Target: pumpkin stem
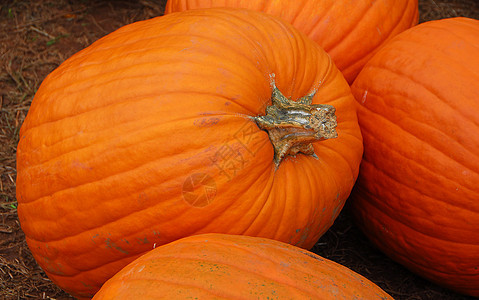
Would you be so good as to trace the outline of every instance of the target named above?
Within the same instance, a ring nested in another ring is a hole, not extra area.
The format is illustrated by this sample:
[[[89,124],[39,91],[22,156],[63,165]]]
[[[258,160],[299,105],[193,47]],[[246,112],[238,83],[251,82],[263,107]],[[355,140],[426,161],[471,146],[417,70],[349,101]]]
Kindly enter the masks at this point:
[[[296,101],[286,98],[275,85],[274,79],[272,79],[272,104],[266,108],[266,115],[253,118],[260,129],[267,131],[271,142],[274,148],[274,162],[277,169],[283,158],[287,155],[294,156],[299,152],[316,157],[312,143],[316,141],[334,138],[338,135],[335,129],[337,124],[334,106],[323,104],[312,104],[312,99],[316,92],[316,89],[310,94],[300,98]]]

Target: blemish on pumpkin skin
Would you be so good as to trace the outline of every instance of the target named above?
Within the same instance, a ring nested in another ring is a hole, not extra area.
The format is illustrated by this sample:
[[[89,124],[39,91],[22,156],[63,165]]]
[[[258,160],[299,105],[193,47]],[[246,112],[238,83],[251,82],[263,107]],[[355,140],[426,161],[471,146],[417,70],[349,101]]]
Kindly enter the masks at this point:
[[[339,214],[340,210],[343,207],[336,206],[333,210],[331,216],[331,224],[333,224],[333,223]]]
[[[140,244],[148,244],[150,243],[147,237],[143,237],[145,238],[136,238],[136,239],[139,245]]]
[[[45,263],[45,270],[53,274],[61,275],[65,275],[65,273],[61,270],[63,270],[63,266],[59,263],[56,263],[53,261],[48,257],[43,257],[43,259]]]
[[[382,33],[379,27],[376,27],[377,31],[380,37],[381,35],[382,37]]]
[[[99,236],[99,234],[96,234],[91,237],[91,241],[95,244],[96,244],[95,239],[97,239]]]
[[[79,282],[85,287],[88,288],[93,288],[93,286],[89,284],[82,281]]]
[[[148,197],[146,193],[143,192],[139,194],[138,197],[137,201],[138,205],[143,206],[146,202],[148,199]]]
[[[366,90],[363,95],[361,102],[363,105],[365,102],[367,97],[368,91],[369,90]]]
[[[80,162],[81,161],[74,160],[73,162],[72,160],[71,166],[72,168],[76,168],[86,170],[93,170],[93,168],[84,163]]]
[[[116,244],[117,243],[112,242],[110,238],[108,238],[105,240],[106,246],[107,248],[114,249],[124,254],[129,254],[129,252],[123,249]]]
[[[193,123],[194,126],[199,127],[208,127],[213,126],[219,123],[220,119],[219,117],[209,117],[211,118],[206,118],[196,119]]]
[[[309,235],[310,230],[309,227],[305,227],[300,237],[300,240],[295,244],[299,246],[300,246],[304,244],[304,243],[307,239]]]

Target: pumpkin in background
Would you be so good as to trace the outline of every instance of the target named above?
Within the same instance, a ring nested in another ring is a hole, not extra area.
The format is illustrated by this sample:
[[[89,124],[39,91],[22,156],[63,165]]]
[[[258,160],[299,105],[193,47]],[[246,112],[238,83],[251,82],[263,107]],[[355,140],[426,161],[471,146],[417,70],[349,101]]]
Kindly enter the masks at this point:
[[[394,299],[369,280],[345,267],[305,250],[273,240],[255,237],[218,234],[204,234],[184,238],[152,250],[131,263],[105,283],[93,299],[97,300],[106,299],[271,299],[381,299]]]
[[[296,28],[305,33],[331,55],[332,59],[350,84],[352,83],[363,66],[384,42],[401,32],[417,24],[418,20],[418,0],[358,0],[354,1],[322,0],[295,1],[287,0],[252,0],[248,1],[226,0],[168,0],[165,9],[165,14],[192,9],[214,7],[234,7],[262,11],[279,17],[293,24]]]
[[[439,284],[469,295],[479,296],[479,20],[456,18],[424,23],[399,35],[381,49],[362,70],[351,88],[359,104],[358,116],[364,139],[364,156],[357,185],[353,192],[352,209],[359,224],[370,239],[384,252],[413,271]]]
[[[29,246],[36,260],[54,282],[68,292],[78,297],[91,297],[107,279],[137,257],[154,247],[194,234],[216,232],[268,237],[309,249],[331,225],[344,205],[356,179],[362,154],[362,140],[356,114],[354,98],[346,81],[325,52],[311,40],[280,20],[262,13],[232,9],[210,9],[177,13],[128,25],[105,37],[70,58],[46,78],[37,92],[21,130],[17,156],[17,192],[19,218]],[[273,147],[269,137],[278,143]]]

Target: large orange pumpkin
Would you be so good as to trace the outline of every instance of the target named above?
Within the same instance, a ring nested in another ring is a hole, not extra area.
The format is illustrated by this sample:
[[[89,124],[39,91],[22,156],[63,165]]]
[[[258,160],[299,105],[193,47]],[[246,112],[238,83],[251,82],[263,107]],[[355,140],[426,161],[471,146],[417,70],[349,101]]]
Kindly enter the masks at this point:
[[[390,296],[369,280],[345,267],[305,250],[273,240],[255,237],[218,234],[204,234],[184,238],[152,250],[131,263],[104,284],[99,292],[95,295],[94,300],[109,299],[325,299],[344,299],[393,300]]]
[[[214,7],[234,7],[262,11],[279,17],[293,24],[296,28],[305,33],[329,53],[337,66],[344,75],[348,82],[352,83],[356,76],[367,61],[380,47],[383,43],[399,33],[417,24],[418,20],[418,0],[358,0],[354,1],[322,0],[295,1],[289,0],[250,0],[246,1],[228,0],[168,0],[165,9],[165,14],[190,9]]]
[[[456,18],[424,23],[399,35],[378,52],[365,67],[351,88],[360,105],[358,115],[364,138],[365,151],[357,186],[352,199],[353,210],[360,225],[369,238],[383,251],[412,270],[432,281],[470,295],[479,296],[479,20]]]
[[[355,102],[348,85],[327,54],[316,44],[287,24],[267,14],[229,9],[212,9],[178,13],[128,25],[105,37],[66,61],[45,79],[37,93],[21,130],[17,156],[17,180],[18,214],[29,246],[36,260],[54,282],[75,296],[91,297],[104,282],[133,259],[156,246],[193,234],[215,232],[268,237],[309,249],[335,220],[356,179],[362,154],[362,140],[355,110]]]

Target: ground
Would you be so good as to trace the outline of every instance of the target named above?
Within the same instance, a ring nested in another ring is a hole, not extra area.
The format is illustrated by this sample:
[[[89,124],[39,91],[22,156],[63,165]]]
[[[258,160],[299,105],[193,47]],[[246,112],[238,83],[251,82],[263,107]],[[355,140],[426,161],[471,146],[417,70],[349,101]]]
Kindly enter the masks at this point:
[[[149,1],[145,0],[131,1],[57,0],[31,1],[9,1],[3,0],[0,9],[0,299],[71,299],[67,294],[55,286],[45,275],[35,262],[27,246],[17,218],[15,192],[15,155],[19,129],[26,115],[35,92],[44,77],[71,55],[86,47],[99,38],[128,23],[161,15],[166,1]],[[461,300],[472,299],[451,292],[418,277],[389,259],[373,247],[351,221],[347,206],[342,212],[331,229],[321,238],[313,249],[315,253],[340,263],[363,275],[377,284],[396,299],[410,299],[415,300],[432,299],[437,300],[444,299]],[[479,2],[475,0],[420,0],[420,22],[447,17],[465,16],[479,19]]]

